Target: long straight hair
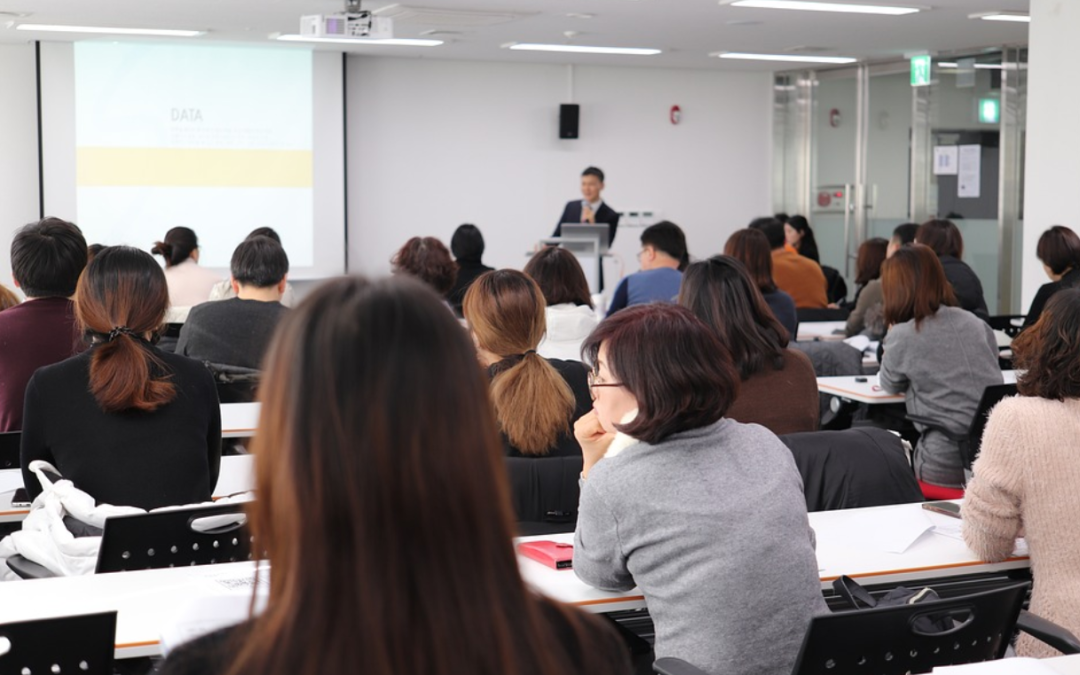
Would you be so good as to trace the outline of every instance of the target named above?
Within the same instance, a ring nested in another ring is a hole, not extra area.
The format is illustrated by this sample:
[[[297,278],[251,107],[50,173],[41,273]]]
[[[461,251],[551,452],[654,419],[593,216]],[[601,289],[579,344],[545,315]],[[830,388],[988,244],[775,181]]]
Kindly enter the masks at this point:
[[[491,387],[491,396],[499,424],[512,445],[525,455],[544,455],[553,447],[561,434],[568,432],[575,407],[575,399],[569,386],[559,373],[535,351],[546,330],[545,299],[538,285],[526,274],[513,270],[498,270],[483,274],[470,286],[463,301],[463,314],[480,347],[502,358],[495,366]]]
[[[577,671],[567,653],[582,647],[581,641],[560,642],[520,575],[512,544],[513,522],[501,446],[488,400],[486,382],[468,337],[435,294],[416,280],[400,277],[373,283],[355,277],[335,279],[318,288],[282,321],[265,358],[259,426],[253,444],[257,498],[249,508],[255,551],[265,551],[272,565],[268,606],[233,643],[230,675],[363,674],[368,675],[552,675]],[[567,608],[556,607],[580,638],[581,615]],[[600,670],[586,646],[581,667]]]
[[[731,235],[725,244],[724,254],[733,257],[743,263],[761,294],[777,292],[777,287],[773,278],[773,268],[771,250],[768,239],[762,230],[748,228],[737,231]]]
[[[152,411],[172,401],[176,394],[175,387],[169,380],[172,374],[155,354],[145,338],[162,330],[169,301],[166,279],[159,265],[145,252],[131,247],[115,246],[105,248],[95,256],[79,279],[75,301],[76,319],[87,339],[95,345],[91,352],[89,388],[101,409],[109,413],[129,410]]]

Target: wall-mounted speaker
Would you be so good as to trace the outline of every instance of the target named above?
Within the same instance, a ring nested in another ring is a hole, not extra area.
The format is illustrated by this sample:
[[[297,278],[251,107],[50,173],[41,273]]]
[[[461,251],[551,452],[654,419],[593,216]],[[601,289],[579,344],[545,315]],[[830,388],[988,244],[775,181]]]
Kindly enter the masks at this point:
[[[559,129],[559,135],[560,139],[577,139],[579,136],[579,126],[580,106],[577,104],[560,104]]]

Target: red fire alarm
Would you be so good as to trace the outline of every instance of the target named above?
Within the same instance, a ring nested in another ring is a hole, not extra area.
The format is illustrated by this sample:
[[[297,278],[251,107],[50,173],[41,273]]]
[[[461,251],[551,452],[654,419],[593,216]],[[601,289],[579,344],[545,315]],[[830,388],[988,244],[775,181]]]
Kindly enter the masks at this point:
[[[841,112],[835,108],[830,111],[829,116],[829,120],[830,126],[834,128],[838,128],[841,124],[842,119]]]
[[[670,111],[670,120],[671,124],[676,125],[680,124],[681,118],[681,108],[677,105],[673,105]]]

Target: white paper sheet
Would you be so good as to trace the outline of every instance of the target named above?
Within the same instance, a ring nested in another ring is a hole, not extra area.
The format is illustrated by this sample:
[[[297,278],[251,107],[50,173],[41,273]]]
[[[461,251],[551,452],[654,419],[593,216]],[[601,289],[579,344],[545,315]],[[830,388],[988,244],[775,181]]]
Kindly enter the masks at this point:
[[[923,511],[900,508],[898,509],[886,509],[853,517],[848,524],[853,540],[868,548],[891,553],[903,553],[925,533],[933,528],[933,524]]]
[[[933,171],[934,175],[957,175],[958,171],[958,146],[934,146],[934,164]]]
[[[1021,657],[1019,658],[1010,658],[987,662],[955,666],[947,666],[937,667],[932,671],[933,675],[1053,675],[1060,672],[1036,659]]]
[[[981,145],[961,145],[959,149],[957,194],[958,198],[980,198],[981,180]]]

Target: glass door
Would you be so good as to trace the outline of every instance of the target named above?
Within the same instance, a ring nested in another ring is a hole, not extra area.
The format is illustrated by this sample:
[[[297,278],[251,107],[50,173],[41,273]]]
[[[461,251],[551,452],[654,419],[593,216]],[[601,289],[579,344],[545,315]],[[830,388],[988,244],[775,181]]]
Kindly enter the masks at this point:
[[[817,241],[821,265],[836,268],[847,280],[849,292],[853,289],[854,263],[852,257],[857,236],[857,187],[859,183],[857,160],[857,150],[860,131],[860,90],[859,84],[860,68],[851,68],[818,73],[814,96],[812,160],[812,181],[809,219]]]

